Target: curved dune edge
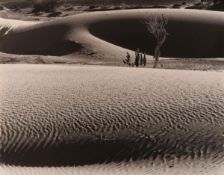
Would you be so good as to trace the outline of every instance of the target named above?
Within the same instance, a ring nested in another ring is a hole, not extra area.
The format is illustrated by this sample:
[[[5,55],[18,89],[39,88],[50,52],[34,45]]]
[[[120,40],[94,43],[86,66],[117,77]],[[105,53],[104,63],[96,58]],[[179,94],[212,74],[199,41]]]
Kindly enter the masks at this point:
[[[163,53],[169,57],[224,57],[224,39],[223,32],[224,28],[223,13],[219,12],[214,12],[191,10],[175,9],[142,9],[140,10],[127,10],[103,12],[96,12],[77,15],[60,19],[50,22],[29,26],[22,29],[16,29],[10,34],[3,38],[0,43],[0,51],[8,53],[21,54],[44,55],[49,55],[62,56],[66,55],[93,58],[88,61],[115,62],[120,61],[128,50],[133,56],[134,54],[130,49],[134,50],[139,47],[144,51],[149,51],[148,54],[153,54],[153,44],[152,37],[146,33],[146,30],[141,20],[148,16],[163,14],[167,16],[170,21],[168,31],[170,34],[163,48]]]
[[[0,92],[1,96],[0,115],[0,123],[2,135],[0,141],[2,145],[0,150],[2,163],[9,164],[32,166],[44,166],[83,165],[110,162],[116,162],[144,159],[149,159],[165,161],[173,158],[199,160],[210,159],[216,162],[223,162],[224,152],[224,139],[223,135],[224,125],[224,72],[171,71],[144,69],[90,66],[62,66],[14,65],[1,65],[0,74]]]

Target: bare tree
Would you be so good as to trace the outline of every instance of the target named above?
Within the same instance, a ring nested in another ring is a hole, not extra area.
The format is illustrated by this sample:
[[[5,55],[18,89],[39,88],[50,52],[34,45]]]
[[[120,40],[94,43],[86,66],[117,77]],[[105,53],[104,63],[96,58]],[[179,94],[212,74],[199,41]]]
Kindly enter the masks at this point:
[[[131,57],[129,53],[130,52],[127,52],[126,59],[123,60],[123,63],[129,65],[127,66],[131,66],[132,65],[131,61]]]
[[[153,35],[156,40],[156,44],[154,56],[155,62],[153,67],[156,68],[159,60],[160,54],[160,49],[163,44],[165,41],[168,35],[167,31],[166,30],[166,26],[168,23],[168,19],[163,15],[159,16],[155,16],[146,18],[144,24],[145,22],[148,31]]]

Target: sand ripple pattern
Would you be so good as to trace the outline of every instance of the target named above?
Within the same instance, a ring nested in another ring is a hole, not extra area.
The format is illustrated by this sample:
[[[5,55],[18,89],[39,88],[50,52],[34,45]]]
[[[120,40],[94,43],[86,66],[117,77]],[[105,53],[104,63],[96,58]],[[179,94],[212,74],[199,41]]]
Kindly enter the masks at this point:
[[[89,66],[11,65],[1,65],[0,74],[0,161],[7,164],[40,166],[47,165],[80,165],[116,161],[144,159],[159,159],[165,162],[175,159],[189,159],[193,160],[210,159],[218,163],[222,162],[224,153],[224,72],[209,72],[162,70],[110,67]]]
[[[158,160],[153,160],[153,162],[150,160],[133,161],[116,163],[98,164],[81,166],[61,167],[31,167],[9,166],[0,166],[0,174],[3,175],[62,175],[94,175],[98,174],[103,175],[134,175],[138,174],[145,175],[223,175],[224,169],[223,165],[212,164],[210,160],[203,161],[197,160],[186,159],[182,161],[176,159],[171,161],[172,163],[168,162],[165,164]]]

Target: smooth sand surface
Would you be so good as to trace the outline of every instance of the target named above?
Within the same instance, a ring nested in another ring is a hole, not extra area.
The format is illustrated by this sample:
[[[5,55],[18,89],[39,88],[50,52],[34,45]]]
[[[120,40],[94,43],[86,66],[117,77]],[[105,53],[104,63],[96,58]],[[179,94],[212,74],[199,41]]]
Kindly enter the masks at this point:
[[[0,107],[1,145],[1,163],[16,165],[40,166],[88,165],[109,162],[121,162],[131,160],[139,160],[148,159],[153,161],[158,159],[162,163],[175,160],[185,161],[183,160],[209,160],[213,164],[223,165],[224,151],[224,132],[224,72],[209,72],[162,70],[112,67],[88,66],[12,65],[0,65],[0,89],[1,103]]]
[[[32,25],[40,23],[41,22],[26,21],[17,20],[9,19],[0,18],[0,24],[1,24],[0,26],[3,27],[9,27],[13,29],[20,27],[18,28],[27,27],[28,27]]]
[[[145,51],[152,56],[155,42],[150,34],[148,34],[143,21],[146,17],[163,14],[168,17],[169,21],[167,30],[170,34],[162,49],[162,57],[172,57],[176,58],[183,57],[185,58],[224,57],[224,35],[222,31],[224,30],[224,14],[221,12],[216,12],[192,10],[175,9],[142,9],[140,10],[126,10],[102,12],[96,12],[76,15],[53,21],[34,25],[22,29],[17,28],[0,40],[0,51],[8,53],[19,54],[51,55],[56,56],[61,56],[68,55],[91,58],[88,62],[120,62],[128,49],[134,50],[139,47],[143,51]],[[14,21],[10,22],[13,26]],[[132,55],[135,54],[130,51]]]

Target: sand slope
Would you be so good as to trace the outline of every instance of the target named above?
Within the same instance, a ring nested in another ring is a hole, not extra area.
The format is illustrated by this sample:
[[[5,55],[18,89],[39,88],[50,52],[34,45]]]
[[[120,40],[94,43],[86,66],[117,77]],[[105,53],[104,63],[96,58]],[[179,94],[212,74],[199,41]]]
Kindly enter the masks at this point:
[[[223,135],[224,125],[224,72],[171,71],[129,68],[101,67],[49,66],[27,65],[2,65],[0,71],[0,92],[1,96],[0,115],[1,136],[0,144],[1,162],[19,165],[82,165],[116,161],[147,159],[166,161],[174,158],[181,159],[203,160],[209,159],[213,162],[222,162],[224,153],[223,147],[224,139]]]
[[[223,175],[224,168],[223,164],[216,164],[209,162],[211,161],[185,159],[184,161],[180,161],[176,159],[174,160],[171,159],[164,164],[156,160],[152,161],[144,160],[146,161],[134,161],[117,163],[99,164],[85,166],[81,166],[75,167],[76,166],[68,167],[31,167],[9,166],[0,166],[0,173],[3,175],[61,175],[93,175],[97,174],[104,175],[134,175],[138,174],[143,175],[198,175]]]
[[[8,53],[19,54],[54,55],[58,56],[69,55],[93,58],[93,62],[98,60],[110,62],[111,61],[120,61],[124,56],[128,49],[134,50],[138,47],[143,51],[147,51],[148,54],[153,54],[154,46],[154,41],[151,35],[148,34],[142,20],[149,16],[165,14],[169,19],[169,24],[167,29],[170,34],[162,50],[163,56],[168,57],[224,57],[224,36],[223,32],[224,26],[224,14],[221,12],[214,12],[191,10],[147,9],[139,10],[130,10],[102,12],[96,12],[76,15],[74,16],[34,25],[21,29],[16,29],[0,41],[0,51]]]

